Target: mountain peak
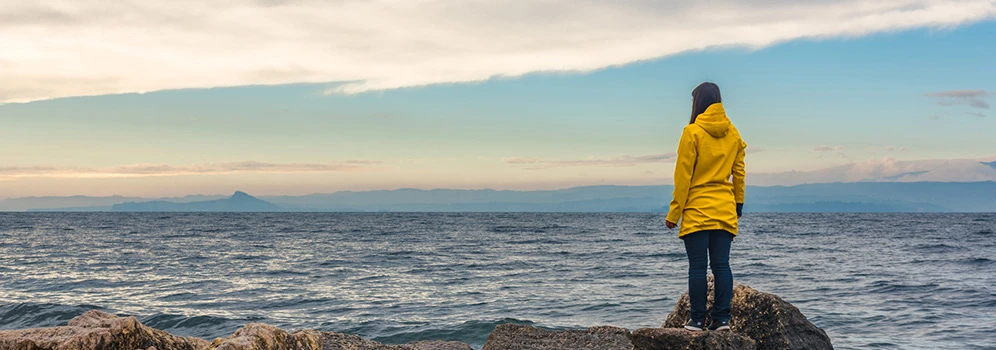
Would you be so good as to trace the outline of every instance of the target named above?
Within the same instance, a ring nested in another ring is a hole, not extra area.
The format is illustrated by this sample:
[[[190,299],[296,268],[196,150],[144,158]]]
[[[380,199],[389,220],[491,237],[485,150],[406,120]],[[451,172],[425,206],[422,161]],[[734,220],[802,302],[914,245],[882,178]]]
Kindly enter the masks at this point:
[[[111,208],[112,211],[151,211],[155,212],[164,211],[205,212],[268,212],[283,211],[281,207],[272,203],[259,199],[241,191],[237,191],[229,198],[205,201],[185,202],[156,201],[148,202],[130,202],[118,204],[114,204]]]

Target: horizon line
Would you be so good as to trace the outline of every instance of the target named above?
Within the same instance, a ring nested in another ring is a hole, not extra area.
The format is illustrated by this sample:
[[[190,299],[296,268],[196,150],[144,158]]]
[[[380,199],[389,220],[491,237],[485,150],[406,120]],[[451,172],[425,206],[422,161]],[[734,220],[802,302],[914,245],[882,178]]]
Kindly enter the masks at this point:
[[[316,195],[330,195],[342,193],[387,192],[408,190],[423,191],[483,191],[506,192],[531,192],[560,191],[583,188],[606,187],[661,187],[674,186],[670,183],[664,184],[632,185],[619,184],[589,185],[572,186],[549,189],[528,189],[524,190],[485,188],[430,188],[402,187],[386,189],[356,190],[342,190],[331,192],[316,192],[298,195],[288,194],[268,194],[256,195],[244,190],[236,190],[229,194],[200,194],[196,193],[176,196],[169,196],[147,197],[116,194],[100,196],[79,194],[69,195],[29,196],[17,197],[2,197],[0,201],[9,200],[47,198],[70,198],[74,197],[107,198],[117,197],[147,199],[167,199],[197,196],[210,197],[230,197],[239,192],[255,197],[302,197]],[[765,188],[810,186],[815,185],[848,184],[971,184],[996,183],[993,179],[983,181],[907,181],[903,182],[895,181],[850,181],[818,182],[787,185],[747,185],[747,187],[761,187]]]

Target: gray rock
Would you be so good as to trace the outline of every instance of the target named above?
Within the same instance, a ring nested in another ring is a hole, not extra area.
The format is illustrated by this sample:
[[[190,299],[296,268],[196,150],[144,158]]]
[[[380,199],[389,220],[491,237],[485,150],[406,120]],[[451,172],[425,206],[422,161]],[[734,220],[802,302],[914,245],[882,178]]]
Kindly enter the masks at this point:
[[[592,327],[585,330],[574,330],[554,331],[541,329],[529,326],[513,324],[504,324],[498,326],[489,336],[482,350],[553,350],[574,349],[581,350],[585,349],[598,350],[631,350],[635,348],[629,338],[629,331],[622,328],[608,326]]]
[[[748,350],[753,350],[757,348],[753,339],[728,331],[699,331],[695,332],[679,328],[644,328],[633,331],[631,335],[633,346],[638,350]]]
[[[750,337],[755,341],[758,350],[822,350],[833,349],[830,339],[824,331],[810,322],[806,318],[797,308],[773,294],[761,292],[744,285],[735,284],[731,305],[731,316],[730,325],[733,332]],[[682,295],[664,324],[662,328],[681,328],[689,317],[689,299],[687,292]],[[706,307],[711,308],[713,301],[713,278],[709,275],[709,295]]]

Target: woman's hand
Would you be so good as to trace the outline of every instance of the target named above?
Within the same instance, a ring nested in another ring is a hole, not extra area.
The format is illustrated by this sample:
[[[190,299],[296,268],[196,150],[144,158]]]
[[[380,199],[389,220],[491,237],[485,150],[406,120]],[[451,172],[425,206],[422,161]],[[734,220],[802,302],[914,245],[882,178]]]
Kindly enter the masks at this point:
[[[671,221],[666,221],[666,227],[669,229],[673,229],[677,227],[677,224],[675,223],[669,222]]]

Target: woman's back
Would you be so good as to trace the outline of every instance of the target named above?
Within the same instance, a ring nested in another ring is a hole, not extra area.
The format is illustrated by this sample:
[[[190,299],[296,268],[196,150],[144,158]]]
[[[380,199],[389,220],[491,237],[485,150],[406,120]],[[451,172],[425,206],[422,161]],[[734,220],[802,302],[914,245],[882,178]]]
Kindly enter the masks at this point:
[[[709,230],[723,230],[736,234],[738,225],[737,203],[744,203],[744,154],[746,145],[735,127],[726,115],[722,103],[716,103],[711,105],[702,113],[697,116],[694,122],[685,127],[678,149],[678,159],[675,171],[675,190],[668,221],[675,222],[680,217],[682,221],[679,237],[698,231]]]

